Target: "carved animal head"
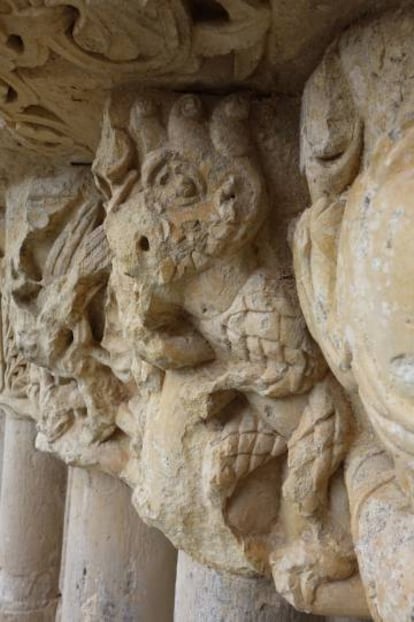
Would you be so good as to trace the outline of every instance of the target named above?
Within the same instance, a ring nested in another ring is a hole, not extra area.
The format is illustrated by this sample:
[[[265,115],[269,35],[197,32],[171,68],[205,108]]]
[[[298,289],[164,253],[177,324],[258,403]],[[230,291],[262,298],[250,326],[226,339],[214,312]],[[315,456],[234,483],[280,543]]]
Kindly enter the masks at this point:
[[[129,107],[128,127],[120,126],[115,110],[110,104],[105,114],[103,138],[94,167],[96,179],[108,198],[105,226],[109,243],[123,272],[131,277],[150,280],[159,284],[170,283],[202,271],[212,266],[216,258],[235,253],[254,238],[264,219],[266,204],[263,180],[258,168],[253,144],[249,136],[249,102],[241,97],[225,98],[218,102],[204,101],[198,96],[188,94],[172,99],[160,94],[162,105],[158,107],[154,98],[141,97]],[[115,159],[108,160],[108,149],[112,150]]]

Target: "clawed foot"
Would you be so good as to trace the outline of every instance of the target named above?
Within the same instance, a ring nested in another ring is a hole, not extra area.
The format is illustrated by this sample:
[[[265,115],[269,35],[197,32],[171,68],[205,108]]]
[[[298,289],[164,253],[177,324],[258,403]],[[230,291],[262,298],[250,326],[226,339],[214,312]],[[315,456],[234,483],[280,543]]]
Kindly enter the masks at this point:
[[[316,598],[316,593],[319,586],[324,583],[346,579],[354,574],[356,567],[356,561],[352,552],[342,548],[329,534],[320,534],[316,532],[310,531],[303,534],[292,544],[284,547],[272,553],[270,560],[271,568],[277,591],[291,603],[295,608],[307,612],[311,612]]]
[[[80,433],[80,442],[86,446],[97,443],[101,443],[108,439],[114,432],[116,428],[115,423],[103,421],[97,417],[93,418],[88,414],[83,423],[82,429]]]

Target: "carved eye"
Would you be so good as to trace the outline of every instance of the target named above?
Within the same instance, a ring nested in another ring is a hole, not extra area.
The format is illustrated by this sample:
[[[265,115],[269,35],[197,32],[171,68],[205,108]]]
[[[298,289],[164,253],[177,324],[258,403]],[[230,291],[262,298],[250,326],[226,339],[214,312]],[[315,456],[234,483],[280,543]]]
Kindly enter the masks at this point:
[[[155,154],[144,163],[142,176],[144,186],[152,191],[155,195],[159,204],[169,208],[184,206],[188,206],[200,200],[205,193],[206,189],[204,180],[197,167],[177,154],[168,152],[160,154]]]
[[[179,206],[188,205],[200,198],[201,192],[201,184],[197,178],[188,174],[187,172],[183,171],[181,166],[164,166],[159,172],[156,178],[156,184],[160,189],[165,199],[172,201]]]
[[[176,194],[176,198],[191,199],[195,198],[199,196],[199,192],[196,183],[189,177],[182,176],[177,178]]]

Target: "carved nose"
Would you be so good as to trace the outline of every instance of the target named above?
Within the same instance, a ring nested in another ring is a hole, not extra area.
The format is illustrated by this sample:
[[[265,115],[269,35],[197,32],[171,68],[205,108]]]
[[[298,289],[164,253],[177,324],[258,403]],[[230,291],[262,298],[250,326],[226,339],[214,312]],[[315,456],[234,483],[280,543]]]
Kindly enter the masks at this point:
[[[150,251],[151,247],[148,237],[144,235],[139,235],[132,238],[129,252],[127,251],[121,260],[121,264],[123,264],[125,274],[133,278],[137,277],[139,272],[142,268],[142,256]],[[135,245],[135,251],[133,250]],[[131,248],[133,252],[131,254]]]

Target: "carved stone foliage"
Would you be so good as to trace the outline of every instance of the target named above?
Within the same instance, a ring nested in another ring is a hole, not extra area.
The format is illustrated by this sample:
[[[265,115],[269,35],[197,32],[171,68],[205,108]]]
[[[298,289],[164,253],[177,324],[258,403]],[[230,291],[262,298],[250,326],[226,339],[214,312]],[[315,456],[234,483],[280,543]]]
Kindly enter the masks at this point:
[[[331,47],[307,86],[304,98],[303,133],[303,160],[314,204],[302,216],[296,228],[294,245],[295,267],[300,299],[310,330],[320,345],[333,371],[351,397],[358,415],[359,434],[347,462],[346,477],[352,517],[352,529],[362,577],[373,618],[390,622],[412,619],[413,611],[412,549],[413,527],[413,470],[414,302],[412,244],[414,225],[412,202],[414,132],[412,120],[414,98],[410,77],[414,67],[414,51],[410,34],[414,25],[412,11],[389,15],[354,28]]]
[[[146,2],[130,2],[120,11],[116,4],[107,0],[75,0],[71,1],[61,0],[3,0],[1,8],[1,20],[4,31],[2,46],[5,66],[10,68],[23,67],[36,67],[45,64],[53,53],[57,53],[78,66],[97,72],[115,71],[131,75],[163,74],[182,68],[189,57],[210,57],[226,55],[233,51],[238,55],[250,50],[259,62],[263,49],[263,35],[270,27],[270,9],[268,0],[260,0],[253,2],[246,0],[211,0],[186,3],[181,0],[150,0]],[[235,74],[242,60],[236,58]],[[28,25],[31,20],[33,27],[29,30]],[[255,67],[250,59],[251,71]]]
[[[0,116],[24,147],[49,155],[61,154],[83,162],[92,161],[99,135],[99,118],[107,94],[114,86],[140,84],[185,88],[192,84],[210,89],[245,84],[263,91],[282,88],[290,92],[298,92],[333,35],[358,15],[374,7],[397,5],[400,0],[351,0],[339,12],[337,2],[329,0],[319,4],[304,2],[287,3],[281,0],[132,0],[122,3],[122,11],[114,0],[0,0]]]
[[[270,27],[270,10],[268,1],[226,0],[188,3],[181,0],[152,0],[146,3],[136,0],[126,3],[121,10],[112,0],[76,0],[69,2],[58,0],[2,0],[0,8],[0,108],[3,118],[26,145],[48,153],[59,151],[90,158],[97,138],[98,121],[105,91],[115,83],[125,83],[140,78],[147,81],[174,75],[181,76],[194,75],[204,61],[216,57],[229,59],[224,64],[224,73],[240,80],[254,72],[264,53],[267,33]],[[55,82],[54,90],[47,89],[52,76]]]

